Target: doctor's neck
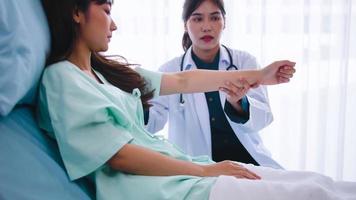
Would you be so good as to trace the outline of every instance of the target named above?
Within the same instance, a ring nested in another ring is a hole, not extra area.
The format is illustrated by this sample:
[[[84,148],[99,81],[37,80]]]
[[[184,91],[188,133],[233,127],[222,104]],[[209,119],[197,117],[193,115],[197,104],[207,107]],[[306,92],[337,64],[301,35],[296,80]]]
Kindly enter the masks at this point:
[[[213,62],[216,55],[219,51],[220,45],[217,45],[216,47],[209,49],[203,49],[193,45],[192,50],[197,57],[203,61],[207,63],[211,63]]]

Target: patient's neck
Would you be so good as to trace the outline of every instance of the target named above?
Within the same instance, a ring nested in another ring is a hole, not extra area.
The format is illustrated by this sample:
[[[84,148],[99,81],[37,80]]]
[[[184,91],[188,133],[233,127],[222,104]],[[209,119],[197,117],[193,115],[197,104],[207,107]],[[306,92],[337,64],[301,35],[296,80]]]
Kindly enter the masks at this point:
[[[91,71],[91,61],[90,63],[91,52],[89,49],[83,42],[77,41],[76,44],[75,44],[72,52],[68,58],[68,60],[74,64],[83,71]]]

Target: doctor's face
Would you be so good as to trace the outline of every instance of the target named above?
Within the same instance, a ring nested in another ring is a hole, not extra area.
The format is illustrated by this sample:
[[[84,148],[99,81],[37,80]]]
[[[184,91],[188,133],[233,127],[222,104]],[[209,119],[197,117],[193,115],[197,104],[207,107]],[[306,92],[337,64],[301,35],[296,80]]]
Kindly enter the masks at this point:
[[[221,35],[225,25],[225,21],[223,15],[218,7],[211,1],[207,0],[202,3],[191,15],[185,24],[185,28],[188,33],[190,38],[192,42],[193,48],[196,50],[210,50],[219,48],[220,41]]]
[[[110,41],[113,31],[117,29],[116,25],[111,17],[111,3],[107,3],[99,4],[93,1],[92,1],[89,6],[88,10],[84,13],[79,11],[79,13],[74,16],[74,20],[77,22],[78,26],[79,35],[78,40],[82,43],[91,51],[97,52],[104,51],[108,50],[108,44]]]

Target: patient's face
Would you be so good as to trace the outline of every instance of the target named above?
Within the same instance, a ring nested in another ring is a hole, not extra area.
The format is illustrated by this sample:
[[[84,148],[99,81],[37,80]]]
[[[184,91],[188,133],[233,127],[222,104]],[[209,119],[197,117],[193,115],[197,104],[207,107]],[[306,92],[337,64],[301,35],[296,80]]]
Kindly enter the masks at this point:
[[[111,3],[105,3],[100,5],[95,3],[96,2],[91,2],[89,7],[86,13],[80,12],[77,20],[75,17],[75,21],[79,23],[79,36],[78,41],[86,47],[91,51],[99,52],[102,51],[106,51],[108,48],[108,44],[112,35],[112,31],[116,30],[116,25],[111,17]]]

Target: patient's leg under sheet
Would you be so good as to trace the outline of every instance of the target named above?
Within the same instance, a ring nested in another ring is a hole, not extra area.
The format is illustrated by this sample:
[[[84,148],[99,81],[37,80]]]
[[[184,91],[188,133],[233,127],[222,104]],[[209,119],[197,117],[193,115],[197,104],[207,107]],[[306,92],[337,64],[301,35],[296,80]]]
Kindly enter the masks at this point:
[[[252,166],[253,165],[243,165],[247,168],[261,176],[262,180],[254,180],[240,179],[230,176],[220,176],[212,188],[210,195],[210,200],[267,200],[309,200],[313,199],[318,200],[356,200],[356,182],[347,182],[335,181],[330,178],[317,173],[302,171],[293,171],[277,170],[269,168]]]

